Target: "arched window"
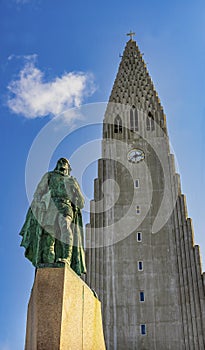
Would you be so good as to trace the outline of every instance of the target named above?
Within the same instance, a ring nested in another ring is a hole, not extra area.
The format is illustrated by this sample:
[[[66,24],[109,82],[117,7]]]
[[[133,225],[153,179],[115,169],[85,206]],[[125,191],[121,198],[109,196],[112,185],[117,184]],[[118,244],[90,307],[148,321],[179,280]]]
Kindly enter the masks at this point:
[[[133,131],[138,131],[138,113],[136,108],[134,107],[136,106],[132,106],[132,107],[130,111],[130,129],[133,133]]]
[[[114,121],[114,133],[122,133],[122,121],[119,115],[117,115]]]

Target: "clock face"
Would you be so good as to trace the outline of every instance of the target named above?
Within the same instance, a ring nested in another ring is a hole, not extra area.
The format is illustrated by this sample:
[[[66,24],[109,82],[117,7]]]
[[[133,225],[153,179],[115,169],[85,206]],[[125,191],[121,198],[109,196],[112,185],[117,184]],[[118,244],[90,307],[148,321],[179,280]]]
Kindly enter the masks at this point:
[[[139,149],[133,149],[129,151],[127,157],[129,162],[130,161],[132,163],[137,163],[143,160],[144,160],[145,156],[143,151]]]

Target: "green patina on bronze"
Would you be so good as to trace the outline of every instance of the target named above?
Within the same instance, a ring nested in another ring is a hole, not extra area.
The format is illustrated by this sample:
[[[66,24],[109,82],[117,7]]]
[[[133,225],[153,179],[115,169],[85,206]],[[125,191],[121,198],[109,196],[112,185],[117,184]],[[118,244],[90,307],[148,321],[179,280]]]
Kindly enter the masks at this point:
[[[68,159],[62,158],[58,160],[55,170],[44,175],[36,189],[32,203],[28,211],[25,222],[21,231],[22,239],[21,246],[25,247],[25,255],[32,263],[36,267],[62,266],[66,263],[79,275],[86,272],[85,259],[83,245],[84,239],[82,217],[81,210],[84,205],[84,200],[78,183],[76,179],[70,175],[71,168]]]

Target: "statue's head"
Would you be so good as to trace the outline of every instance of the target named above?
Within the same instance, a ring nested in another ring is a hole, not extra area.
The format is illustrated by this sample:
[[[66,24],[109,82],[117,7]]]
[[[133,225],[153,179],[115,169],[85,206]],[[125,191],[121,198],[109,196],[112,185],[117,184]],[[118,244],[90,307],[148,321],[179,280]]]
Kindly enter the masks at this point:
[[[64,158],[60,158],[57,162],[55,169],[56,170],[57,170],[63,174],[65,175],[69,175],[71,171],[72,170],[68,159]]]

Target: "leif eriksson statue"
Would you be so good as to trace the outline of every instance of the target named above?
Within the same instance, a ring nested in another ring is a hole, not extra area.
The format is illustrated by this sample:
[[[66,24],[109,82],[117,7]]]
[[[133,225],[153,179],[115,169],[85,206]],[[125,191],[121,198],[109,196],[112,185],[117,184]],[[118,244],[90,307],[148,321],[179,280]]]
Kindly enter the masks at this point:
[[[35,267],[50,266],[63,266],[63,263],[67,264],[79,275],[86,272],[83,244],[83,230],[81,210],[84,205],[84,200],[78,183],[76,179],[70,175],[71,168],[69,161],[65,158],[60,158],[54,170],[45,174],[38,185],[31,205],[28,211],[25,222],[21,231],[22,239],[21,246],[25,247],[25,256],[32,262]]]

